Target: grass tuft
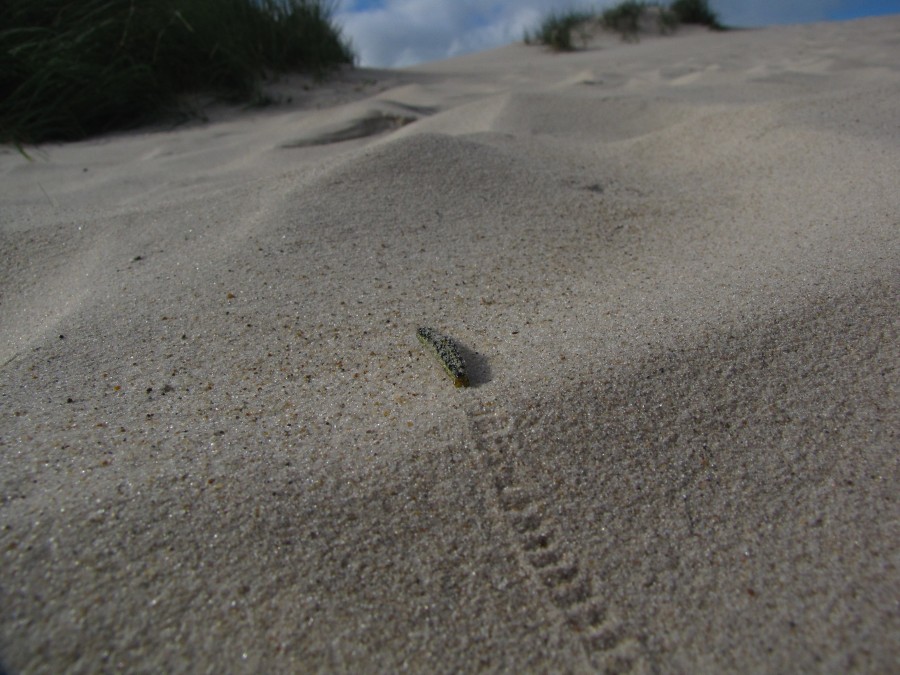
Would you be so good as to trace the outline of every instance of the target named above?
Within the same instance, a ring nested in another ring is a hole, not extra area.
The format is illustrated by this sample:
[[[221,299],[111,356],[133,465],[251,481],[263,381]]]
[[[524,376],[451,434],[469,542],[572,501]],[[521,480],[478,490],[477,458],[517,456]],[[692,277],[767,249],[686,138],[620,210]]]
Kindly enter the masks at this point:
[[[331,21],[333,3],[327,0],[78,0],[5,0],[0,7],[0,142],[33,143],[54,140],[72,140],[103,132],[132,127],[178,109],[183,94],[206,93],[234,102],[259,100],[260,84],[270,73],[304,70],[319,75],[336,65],[354,63],[354,54]]]
[[[642,29],[646,30],[655,21],[660,33],[668,34],[674,31],[679,24],[701,24],[717,30],[725,30],[706,0],[675,0],[668,5],[657,2],[646,2],[642,0],[623,0],[618,4],[605,10],[599,16],[600,23],[606,28],[619,33],[627,40],[636,40]],[[534,33],[526,32],[525,37],[526,44],[539,43],[558,51],[568,51],[573,49],[571,33],[574,28],[583,27],[597,18],[592,13],[571,11],[563,14],[553,13],[546,17]]]
[[[704,25],[716,30],[724,30],[724,26],[719,22],[717,16],[710,8],[707,0],[674,0],[669,7],[680,23]]]
[[[537,43],[547,46],[556,51],[572,51],[574,47],[572,39],[572,30],[592,19],[593,14],[571,10],[567,12],[558,13],[554,12],[544,18],[541,24],[533,34],[526,32],[525,39],[526,44]]]
[[[605,10],[601,16],[602,23],[607,28],[618,32],[627,38],[637,35],[640,25],[640,21],[647,8],[647,3],[636,0],[625,0],[617,5]]]

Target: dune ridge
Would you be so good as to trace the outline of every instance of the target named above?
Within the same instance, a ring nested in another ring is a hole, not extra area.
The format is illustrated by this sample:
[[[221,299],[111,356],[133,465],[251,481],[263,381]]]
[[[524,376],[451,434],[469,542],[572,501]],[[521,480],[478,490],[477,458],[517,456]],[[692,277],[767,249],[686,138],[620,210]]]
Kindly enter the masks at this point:
[[[572,54],[556,55],[522,45],[398,71],[351,71],[268,112],[213,111],[209,125],[128,134],[38,149],[32,163],[10,148],[0,152],[0,416],[1,667],[13,672],[136,670],[179,672],[395,671],[719,672],[803,670],[889,672],[900,657],[895,599],[900,592],[897,429],[899,167],[897,16],[864,21],[652,38],[630,45],[605,37]],[[423,324],[453,337],[467,363],[471,387],[457,390],[415,338]]]

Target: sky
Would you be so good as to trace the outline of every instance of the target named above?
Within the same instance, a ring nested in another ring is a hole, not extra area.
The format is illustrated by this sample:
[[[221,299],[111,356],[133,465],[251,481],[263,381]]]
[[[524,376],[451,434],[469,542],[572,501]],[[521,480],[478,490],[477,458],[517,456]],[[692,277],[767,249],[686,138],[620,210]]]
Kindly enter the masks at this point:
[[[369,67],[401,67],[493,48],[521,40],[526,30],[534,28],[547,13],[576,8],[598,10],[617,4],[622,0],[332,0],[335,22],[342,27],[344,37],[349,38],[359,58],[358,65]],[[900,0],[710,0],[709,5],[723,23],[730,26],[745,27],[851,19],[900,12]]]

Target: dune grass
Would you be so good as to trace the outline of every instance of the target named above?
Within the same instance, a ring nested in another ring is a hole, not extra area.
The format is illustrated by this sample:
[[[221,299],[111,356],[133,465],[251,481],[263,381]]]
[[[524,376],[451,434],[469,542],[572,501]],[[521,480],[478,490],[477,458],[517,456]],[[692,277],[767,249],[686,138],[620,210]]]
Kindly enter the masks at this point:
[[[708,0],[674,0],[669,7],[671,11],[680,23],[689,24],[705,25],[714,30],[724,30],[725,27],[720,23],[717,16],[709,6]]]
[[[0,7],[0,142],[27,143],[76,139],[111,130],[132,127],[178,109],[183,94],[204,93],[235,102],[253,102],[265,77],[277,72],[304,71],[319,74],[336,65],[353,63],[354,55],[331,20],[333,4],[325,0],[77,0],[4,0]]]
[[[638,33],[641,18],[644,16],[647,8],[647,3],[636,0],[625,0],[617,5],[607,9],[602,13],[601,18],[603,25],[607,28],[620,33],[625,37],[629,37]]]
[[[545,45],[556,51],[573,51],[572,31],[591,21],[599,20],[605,28],[619,33],[626,39],[636,39],[642,23],[651,13],[655,15],[659,31],[663,33],[669,33],[676,29],[679,24],[694,24],[705,25],[712,29],[723,30],[715,14],[710,8],[707,0],[675,0],[669,5],[656,2],[645,2],[641,0],[623,0],[622,2],[605,10],[598,16],[589,12],[572,11],[563,13],[552,13],[543,19],[539,27],[534,32],[526,32],[525,41],[528,45],[534,43]]]
[[[566,12],[553,12],[543,19],[540,25],[533,33],[527,31],[524,39],[527,44],[537,43],[547,46],[556,51],[570,51],[574,49],[572,38],[572,30],[582,24],[593,18],[591,13],[571,10]]]

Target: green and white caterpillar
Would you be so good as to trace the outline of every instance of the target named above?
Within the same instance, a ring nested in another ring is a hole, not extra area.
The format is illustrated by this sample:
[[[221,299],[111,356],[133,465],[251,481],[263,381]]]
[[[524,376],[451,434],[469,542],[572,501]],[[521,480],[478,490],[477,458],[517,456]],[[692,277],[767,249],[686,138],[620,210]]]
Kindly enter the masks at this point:
[[[441,335],[428,327],[419,327],[417,331],[417,338],[434,353],[452,380],[456,387],[469,387],[469,379],[466,372],[465,364],[455,343],[448,337]]]

